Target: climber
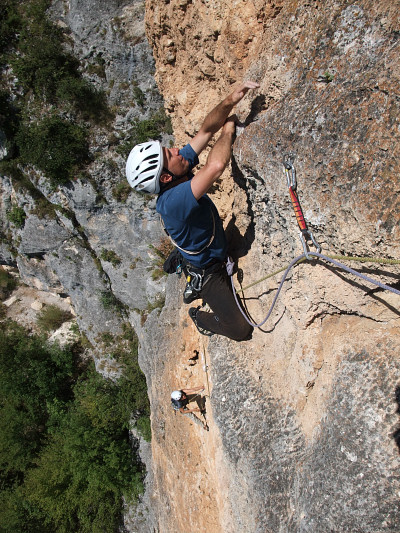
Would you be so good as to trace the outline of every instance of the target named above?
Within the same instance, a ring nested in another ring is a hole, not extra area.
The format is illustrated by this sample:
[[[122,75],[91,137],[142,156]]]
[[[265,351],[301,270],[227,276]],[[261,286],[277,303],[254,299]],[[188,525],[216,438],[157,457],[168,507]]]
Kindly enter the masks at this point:
[[[189,314],[200,333],[207,335],[218,334],[240,341],[250,338],[252,330],[236,306],[224,264],[227,254],[227,243],[222,221],[214,204],[206,194],[223,172],[229,162],[236,129],[236,116],[229,116],[233,108],[249,91],[260,87],[256,82],[246,81],[237,85],[229,95],[208,114],[197,134],[182,149],[162,147],[158,141],[152,141],[136,145],[130,153],[126,165],[126,175],[131,186],[137,190],[158,195],[156,208],[161,217],[164,228],[183,258],[185,273],[189,275],[190,283],[195,283],[192,297],[183,300],[188,303],[197,297],[202,298],[203,304],[208,304],[212,312],[200,311],[201,306],[189,308]],[[220,130],[221,134],[210,151],[205,165],[194,175],[191,170],[199,163],[198,156],[207,146],[215,133]]]
[[[200,386],[190,389],[186,389],[176,390],[171,393],[171,401],[173,408],[183,414],[187,414],[193,412],[203,412],[204,408],[197,407],[190,409],[187,408],[188,403],[192,402],[201,395],[195,393],[205,391],[204,386]]]

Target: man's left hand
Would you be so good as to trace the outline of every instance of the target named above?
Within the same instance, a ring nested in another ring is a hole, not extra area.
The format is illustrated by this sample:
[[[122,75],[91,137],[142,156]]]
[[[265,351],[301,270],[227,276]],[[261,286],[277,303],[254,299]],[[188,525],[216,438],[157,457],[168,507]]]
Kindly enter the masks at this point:
[[[231,94],[230,96],[232,101],[232,104],[235,105],[246,95],[249,90],[253,90],[258,88],[261,86],[256,82],[255,82],[248,80],[238,85]]]

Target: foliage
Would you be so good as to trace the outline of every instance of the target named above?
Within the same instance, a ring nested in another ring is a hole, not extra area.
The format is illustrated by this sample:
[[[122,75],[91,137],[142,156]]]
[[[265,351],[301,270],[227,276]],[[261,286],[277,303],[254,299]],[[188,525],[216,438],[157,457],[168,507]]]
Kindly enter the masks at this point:
[[[9,159],[12,155],[13,149],[13,144],[9,139],[13,138],[18,128],[19,121],[18,112],[15,106],[12,101],[11,95],[5,90],[0,90],[0,127],[5,134],[6,138],[5,148],[7,149],[7,156]]]
[[[97,89],[82,77],[78,60],[64,49],[65,36],[62,29],[48,19],[46,11],[50,4],[49,0],[29,0],[22,2],[15,0],[5,0],[0,15],[0,59],[3,65],[10,64],[20,86],[12,98],[10,88],[0,90],[0,127],[6,132],[8,156],[25,165],[33,165],[39,168],[55,185],[66,182],[75,176],[88,162],[87,126],[82,123],[88,120],[102,125],[112,117],[107,105],[105,93]],[[49,116],[43,119],[43,107],[48,110]]]
[[[161,133],[167,133],[172,134],[172,127],[170,119],[162,108],[159,111],[155,113],[148,119],[137,122],[131,129],[125,142],[119,146],[117,150],[122,156],[127,157],[130,151],[134,145],[145,142],[149,140],[161,139]]]
[[[143,466],[132,451],[128,430],[132,412],[138,412],[142,420],[148,419],[148,402],[144,377],[137,365],[137,338],[131,330],[120,340],[125,342],[124,354],[127,360],[127,372],[122,381],[115,383],[97,374],[92,363],[86,366],[79,362],[76,351],[47,344],[42,337],[30,335],[21,327],[13,323],[5,323],[0,335],[0,413],[2,422],[0,426],[0,515],[1,531],[64,532],[115,532],[120,524],[124,498],[134,501],[142,491]]]
[[[53,346],[45,345],[41,338],[27,335],[24,329],[14,324],[3,323],[0,336],[0,418],[2,422],[0,428],[0,467],[2,488],[12,488],[14,484],[21,481],[27,469],[33,466],[34,460],[45,438],[44,428],[48,417],[47,405],[52,404],[57,397],[62,404],[70,399],[73,379],[73,354]]]
[[[49,332],[57,330],[63,323],[71,319],[72,317],[71,313],[62,309],[55,305],[45,305],[39,313],[37,319],[37,323],[40,329],[45,332]]]
[[[130,324],[124,324],[124,333],[118,338],[114,339],[114,347],[111,353],[112,357],[123,364],[124,369],[123,374],[119,381],[120,389],[120,400],[121,404],[125,405],[127,410],[129,405],[136,405],[139,416],[136,422],[136,427],[145,439],[151,441],[150,416],[150,407],[147,394],[147,387],[145,379],[138,362],[138,339],[136,334]]]
[[[26,214],[23,208],[18,206],[14,205],[11,209],[7,214],[7,216],[8,220],[12,222],[17,228],[22,228],[24,225],[26,217]]]
[[[105,261],[109,262],[115,267],[121,264],[121,258],[112,250],[108,250],[104,248],[103,247],[100,254],[100,258]]]
[[[26,489],[32,502],[44,512],[45,522],[49,525],[54,524],[56,531],[79,531],[83,532],[116,531],[120,521],[122,493],[126,493],[129,498],[136,497],[143,491],[141,466],[135,462],[131,452],[126,417],[118,399],[118,388],[111,382],[105,380],[92,369],[85,378],[79,381],[74,389],[75,401],[73,405],[60,421],[57,430],[53,430],[48,444],[38,460],[37,467],[29,472],[26,481]]]
[[[149,442],[151,441],[151,425],[149,416],[141,416],[137,419],[136,426],[139,432],[146,441]]]
[[[64,183],[73,178],[80,166],[88,161],[88,153],[87,132],[84,127],[54,115],[44,118],[36,123],[25,125],[17,132],[16,139],[22,160],[26,163],[35,165],[46,174],[53,184]]]
[[[104,290],[106,291],[101,291],[100,296],[100,300],[105,310],[106,309],[112,309],[118,312],[121,312],[124,308],[124,304],[114,295],[112,291],[108,290]]]
[[[80,112],[85,119],[92,120],[96,123],[104,123],[113,117],[107,106],[106,96],[104,92],[95,89],[88,81],[81,78],[73,77],[65,77],[59,82],[56,94],[59,100],[70,102],[74,105],[76,111]]]
[[[156,256],[153,260],[152,280],[160,279],[163,275],[167,275],[163,269],[163,265],[165,261],[173,250],[174,247],[171,241],[168,237],[162,237],[159,243],[155,245],[150,244],[149,246],[152,251],[155,252]]]
[[[145,101],[145,95],[143,91],[136,85],[133,88],[133,94],[135,102],[141,107],[144,107]]]
[[[27,8],[27,15],[24,19],[23,27],[19,37],[18,47],[20,54],[14,56],[11,62],[13,70],[25,92],[32,91],[37,96],[54,102],[57,89],[61,79],[77,76],[79,62],[70,54],[64,52],[62,44],[63,37],[61,28],[53,24],[44,16],[38,17],[39,5],[44,2],[29,2]]]
[[[124,181],[119,183],[113,188],[112,193],[113,198],[119,202],[126,202],[127,199],[129,195],[132,191],[132,189],[129,184],[125,179]]]
[[[8,49],[13,45],[16,38],[16,33],[20,30],[21,24],[21,17],[18,11],[18,0],[2,0],[2,6],[0,12],[0,54],[4,53]]]
[[[14,277],[9,274],[4,268],[0,266],[0,293],[4,299],[6,297],[13,291],[17,284],[17,282]]]

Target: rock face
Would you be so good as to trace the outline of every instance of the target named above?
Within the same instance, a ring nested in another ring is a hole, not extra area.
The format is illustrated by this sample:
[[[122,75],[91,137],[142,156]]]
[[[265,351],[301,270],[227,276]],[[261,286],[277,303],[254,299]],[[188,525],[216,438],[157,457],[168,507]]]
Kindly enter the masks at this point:
[[[270,533],[397,533],[400,529],[399,392],[400,298],[322,261],[303,262],[291,271],[269,320],[247,341],[239,344],[221,337],[201,338],[188,318],[182,299],[183,280],[174,275],[157,281],[150,275],[156,255],[149,245],[160,243],[161,232],[153,201],[132,193],[122,200],[114,191],[124,180],[124,158],[117,153],[109,136],[123,136],[134,122],[147,117],[163,104],[152,77],[154,64],[144,33],[144,3],[140,1],[56,0],[50,9],[54,20],[71,28],[72,47],[86,66],[98,58],[104,70],[87,74],[96,85],[108,90],[110,102],[118,111],[110,132],[99,131],[92,143],[93,160],[89,181],[76,180],[53,191],[35,171],[28,176],[52,210],[42,213],[29,193],[13,187],[9,176],[3,176],[0,203],[3,234],[0,251],[2,262],[17,266],[24,282],[38,289],[70,297],[80,326],[95,347],[102,332],[118,333],[127,316],[140,337],[140,364],[147,378],[152,411],[152,448],[142,442],[142,453],[149,471],[146,494],[137,513],[127,512],[126,529],[139,532]],[[171,0],[146,2],[146,33],[154,54],[157,82],[171,117],[178,146],[191,140],[206,113],[228,93],[232,84],[248,77],[261,83],[259,91],[241,102],[236,111],[240,120],[230,168],[212,193],[223,219],[234,257],[243,273],[244,298],[252,319],[259,322],[268,312],[282,274],[273,276],[253,286],[245,287],[284,267],[303,251],[281,161],[289,153],[293,154],[300,200],[307,222],[324,253],[399,259],[399,166],[400,128],[398,116],[399,74],[399,2],[282,1]],[[205,384],[208,431],[186,417],[173,413],[168,400],[172,389]],[[400,267],[371,261],[345,263],[399,289]],[[22,228],[10,222],[6,215],[14,204],[25,210],[26,218]],[[145,94],[145,107],[134,103],[135,86]],[[166,296],[164,309],[151,311],[160,296]],[[96,367],[108,373],[114,372],[105,358]],[[124,304],[123,318],[114,303]]]
[[[35,199],[27,190],[14,188],[9,176],[2,176],[2,193],[0,202],[3,236],[1,247],[1,262],[17,266],[24,282],[41,289],[69,295],[72,299],[80,328],[94,345],[98,344],[99,335],[107,331],[117,334],[123,320],[118,309],[120,303],[142,314],[164,291],[164,280],[154,281],[151,276],[152,262],[156,256],[150,246],[159,243],[162,234],[154,208],[154,202],[132,192],[125,192],[123,198],[115,194],[119,186],[126,184],[125,171],[125,158],[116,152],[116,139],[123,140],[132,125],[162,108],[163,104],[152,75],[154,63],[144,32],[144,3],[139,1],[83,2],[77,0],[67,3],[55,0],[51,8],[51,16],[55,22],[70,29],[72,51],[76,54],[87,69],[87,75],[96,86],[108,91],[109,104],[115,106],[117,116],[107,132],[99,128],[92,142],[91,150],[94,161],[88,170],[91,179],[84,181],[78,179],[53,191],[45,178],[32,170],[28,176],[36,190]],[[10,223],[7,216],[13,205],[26,212],[24,224],[19,226]],[[145,107],[134,102],[135,89],[140,89]],[[88,68],[94,64],[102,65],[102,69]],[[42,202],[38,208],[37,196]]]
[[[269,321],[247,342],[238,344],[223,338],[200,339],[187,322],[178,297],[167,297],[183,282],[168,280],[166,306],[159,319],[148,322],[142,336],[142,365],[149,378],[153,417],[154,505],[158,510],[160,531],[248,532],[396,532],[400,528],[399,488],[398,407],[396,400],[399,370],[399,296],[377,288],[336,268],[315,261],[294,267]],[[310,228],[325,254],[399,258],[399,163],[396,157],[400,144],[398,111],[399,77],[399,3],[385,2],[224,2],[192,2],[146,2],[146,28],[156,61],[156,76],[172,118],[177,142],[184,143],[196,132],[206,112],[228,93],[231,83],[252,78],[261,84],[258,94],[246,98],[236,109],[241,123],[233,150],[232,169],[220,182],[214,196],[224,220],[234,253],[244,274],[243,287],[287,265],[302,249],[281,160],[289,153],[294,154],[300,202]],[[195,385],[206,377],[200,366],[190,367],[186,361],[195,350],[207,356],[211,394],[206,404],[211,418],[209,433],[168,412],[168,394],[174,387]],[[280,279],[278,275],[244,291],[246,304],[253,319],[259,321],[266,315]],[[350,266],[399,288],[399,266],[352,262]]]

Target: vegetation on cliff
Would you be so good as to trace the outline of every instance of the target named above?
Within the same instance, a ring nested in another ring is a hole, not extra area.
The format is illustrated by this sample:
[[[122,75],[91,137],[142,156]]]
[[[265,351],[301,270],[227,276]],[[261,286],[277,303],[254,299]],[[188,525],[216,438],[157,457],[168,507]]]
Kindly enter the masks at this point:
[[[104,93],[99,91],[82,76],[78,59],[64,49],[65,35],[61,29],[50,22],[46,16],[46,10],[51,2],[47,0],[32,0],[23,3],[15,0],[7,0],[3,9],[0,27],[0,62],[3,68],[1,100],[2,106],[0,124],[7,136],[8,158],[17,163],[37,166],[53,184],[64,183],[81,172],[89,161],[89,124],[104,123],[111,117]],[[11,71],[6,71],[6,66],[11,66]]]
[[[77,346],[63,350],[56,344],[49,345],[43,337],[28,334],[26,330],[14,323],[4,323],[0,335],[0,409],[2,423],[0,427],[0,459],[1,485],[0,522],[2,531],[78,531],[85,532],[114,531],[122,519],[123,500],[134,501],[142,491],[143,466],[132,447],[129,435],[131,413],[135,412],[139,418],[141,427],[145,428],[149,410],[144,377],[137,364],[137,342],[132,334],[124,351],[126,370],[123,377],[117,383],[105,379],[95,371],[93,363],[83,363]]]

